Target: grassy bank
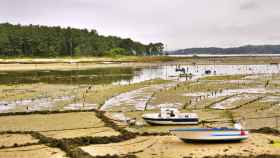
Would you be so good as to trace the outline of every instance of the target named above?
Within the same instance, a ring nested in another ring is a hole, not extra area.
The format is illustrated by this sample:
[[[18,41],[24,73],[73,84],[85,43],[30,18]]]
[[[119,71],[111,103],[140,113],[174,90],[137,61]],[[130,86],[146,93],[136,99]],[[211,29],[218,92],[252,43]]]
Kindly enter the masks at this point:
[[[193,56],[195,57],[189,56],[184,57],[166,56],[117,56],[115,57],[68,57],[46,58],[31,58],[27,57],[17,58],[1,58],[0,56],[0,64],[13,64],[17,63],[28,64],[40,64],[63,63],[91,63],[114,62],[145,62],[143,63],[150,62],[167,62],[178,61],[202,64],[209,64],[209,62],[212,62],[216,64],[228,63],[235,64],[241,63],[245,64],[248,63],[252,64],[271,63],[279,63],[280,61],[280,56],[276,56],[272,57],[268,56],[254,56],[244,57],[240,56],[240,57],[236,56],[206,57],[199,57]]]
[[[252,64],[275,64],[280,63],[280,57],[217,57],[181,57],[159,56],[122,56],[113,58],[107,57],[76,57],[72,58],[68,57],[62,58],[16,58],[6,59],[0,58],[0,71],[10,71],[43,70],[59,70],[88,69],[92,68],[115,67],[133,67],[154,66],[170,64],[181,64],[192,65],[196,64],[201,65],[210,65],[208,64],[217,65],[236,65],[243,64],[241,65]]]

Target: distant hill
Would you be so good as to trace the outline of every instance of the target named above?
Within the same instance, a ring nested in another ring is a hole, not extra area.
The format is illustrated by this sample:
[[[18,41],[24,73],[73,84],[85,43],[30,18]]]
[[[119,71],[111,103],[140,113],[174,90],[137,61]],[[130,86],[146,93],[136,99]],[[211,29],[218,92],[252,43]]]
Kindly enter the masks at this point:
[[[280,45],[247,45],[245,46],[238,47],[226,48],[211,47],[201,48],[190,48],[167,52],[168,54],[177,55],[183,55],[202,54],[280,54]]]

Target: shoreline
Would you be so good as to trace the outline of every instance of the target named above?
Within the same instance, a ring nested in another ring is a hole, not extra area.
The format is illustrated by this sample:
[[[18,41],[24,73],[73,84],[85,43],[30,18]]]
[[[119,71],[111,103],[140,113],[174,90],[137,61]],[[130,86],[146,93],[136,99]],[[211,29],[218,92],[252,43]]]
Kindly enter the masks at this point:
[[[12,59],[0,59],[0,71],[18,71],[41,70],[61,70],[84,69],[100,68],[119,67],[140,67],[153,66],[176,65],[231,65],[266,65],[264,64],[278,65],[280,62],[280,56],[270,57],[266,56],[242,57],[175,57],[161,56],[145,57],[141,57],[129,56],[131,57],[109,58],[47,58],[38,58],[30,59],[32,58]]]
[[[279,57],[280,55],[280,54],[276,54],[269,53],[265,54],[171,54],[167,56],[176,57],[195,57],[193,56],[202,57],[276,57],[274,56]]]

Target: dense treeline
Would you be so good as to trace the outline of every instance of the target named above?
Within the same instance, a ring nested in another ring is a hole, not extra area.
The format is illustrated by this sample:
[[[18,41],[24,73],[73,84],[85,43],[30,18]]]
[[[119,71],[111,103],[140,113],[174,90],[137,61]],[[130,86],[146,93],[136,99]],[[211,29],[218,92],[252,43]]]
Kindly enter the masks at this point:
[[[14,25],[7,23],[2,23],[0,26],[0,56],[8,56],[16,57],[20,56],[43,57],[72,56],[102,56],[109,55],[107,56],[124,55],[157,55],[161,53],[163,49],[163,43],[151,43],[147,45],[134,41],[130,39],[123,39],[118,37],[112,36],[103,36],[98,34],[95,30],[79,29],[71,28],[51,27],[35,25],[21,26],[23,25]]]
[[[280,45],[255,45],[257,46],[252,45],[247,45],[247,46],[228,48],[219,48],[215,47],[201,48],[193,48],[185,49],[169,52],[171,54],[279,54],[280,52]]]

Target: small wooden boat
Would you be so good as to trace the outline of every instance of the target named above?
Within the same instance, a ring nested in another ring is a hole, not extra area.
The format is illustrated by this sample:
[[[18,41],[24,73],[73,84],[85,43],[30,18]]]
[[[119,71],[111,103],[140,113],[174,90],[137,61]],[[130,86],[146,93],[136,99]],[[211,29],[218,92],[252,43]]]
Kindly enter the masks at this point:
[[[235,128],[178,128],[176,129],[171,129],[170,132],[178,137],[182,140],[187,142],[194,141],[208,141],[212,142],[221,141],[240,141],[244,140],[248,138],[249,132],[246,130],[239,129]]]
[[[197,114],[193,113],[181,113],[175,108],[161,108],[160,112],[158,113],[154,113],[144,114],[142,117],[146,122],[150,124],[165,125],[189,125],[198,124],[199,120]]]

